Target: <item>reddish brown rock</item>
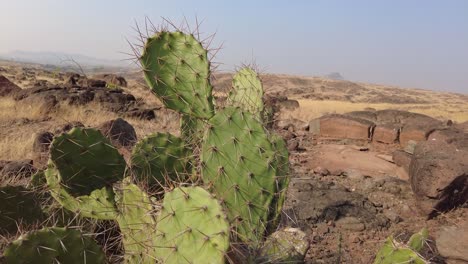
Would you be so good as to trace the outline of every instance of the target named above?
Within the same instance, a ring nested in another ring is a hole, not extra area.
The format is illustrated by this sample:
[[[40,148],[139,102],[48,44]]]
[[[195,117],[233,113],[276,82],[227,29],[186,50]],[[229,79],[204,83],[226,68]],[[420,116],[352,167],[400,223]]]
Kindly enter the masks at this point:
[[[10,81],[5,77],[2,75],[0,75],[0,97],[2,97],[11,96],[12,94],[22,90],[22,89]]]
[[[411,163],[412,155],[402,150],[396,150],[395,152],[394,150],[392,157],[393,161],[397,166],[402,167],[408,174],[410,163]]]
[[[366,120],[358,118],[348,116],[340,115],[328,115],[320,118],[320,135],[324,137],[336,138],[353,139],[359,139],[370,140],[371,132],[374,126],[375,126],[373,122]]]
[[[411,186],[418,202],[419,207],[423,213],[430,217],[434,217],[437,213],[449,210],[465,203],[468,201],[468,134],[464,134],[456,138],[454,138],[449,142],[442,140],[430,140],[425,142],[421,142],[416,145],[414,154],[410,164],[409,173]]]
[[[425,141],[429,135],[431,133],[442,126],[442,122],[432,118],[428,117],[423,117],[418,115],[413,117],[406,119],[402,129],[400,133],[400,137],[399,139],[401,147],[405,147],[410,140],[417,141],[415,142]]]
[[[130,147],[135,144],[137,140],[137,136],[135,130],[131,124],[121,118],[116,118],[118,119],[108,121],[101,124],[98,128],[106,137],[110,139],[113,144],[119,147],[121,146]]]
[[[377,125],[374,130],[373,135],[373,141],[388,144],[392,144],[398,142],[399,138],[400,128],[400,126],[396,124],[384,124],[380,125]]]

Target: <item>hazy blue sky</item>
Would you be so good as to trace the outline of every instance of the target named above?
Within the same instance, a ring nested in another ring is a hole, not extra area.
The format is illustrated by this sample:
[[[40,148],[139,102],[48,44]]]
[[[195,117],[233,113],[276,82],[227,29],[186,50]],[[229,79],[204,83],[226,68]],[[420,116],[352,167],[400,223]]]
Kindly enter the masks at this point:
[[[260,66],[268,72],[285,73],[303,75],[320,75],[339,71],[345,78],[352,80],[468,93],[468,1],[399,0],[385,1],[370,0],[276,1],[271,0],[201,1],[182,1],[168,0],[164,1],[84,0],[77,1],[65,0],[0,0],[0,54],[12,50],[41,51],[56,51],[88,55],[101,58],[120,59],[126,57],[118,52],[130,52],[125,39],[135,35],[132,29],[135,20],[142,23],[146,15],[157,24],[162,16],[180,22],[184,15],[192,21],[195,16],[204,20],[202,31],[208,33],[217,32],[215,44],[224,43],[224,48],[218,53],[217,61],[224,63],[223,69],[231,69],[243,62],[249,62],[253,57]]]

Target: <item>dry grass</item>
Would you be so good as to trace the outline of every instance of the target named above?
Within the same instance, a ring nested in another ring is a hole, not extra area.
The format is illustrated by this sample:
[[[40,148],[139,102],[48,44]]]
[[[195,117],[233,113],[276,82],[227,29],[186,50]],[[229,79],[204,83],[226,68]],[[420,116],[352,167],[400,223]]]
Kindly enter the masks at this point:
[[[107,111],[97,104],[89,104],[85,106],[77,106],[59,105],[57,109],[45,115],[43,106],[19,103],[7,98],[0,98],[0,160],[8,160],[31,159],[33,155],[32,149],[35,133],[42,131],[54,131],[64,126],[66,123],[78,121],[89,127],[94,127],[98,126],[102,123],[120,116],[115,113]],[[139,139],[149,134],[157,132],[169,132],[177,134],[179,127],[179,121],[176,117],[168,115],[163,115],[156,113],[156,119],[148,121],[130,118],[125,118],[135,129]]]
[[[281,118],[296,118],[305,121],[309,121],[312,119],[317,118],[325,114],[336,113],[344,113],[354,111],[363,110],[366,108],[373,108],[377,110],[388,109],[392,109],[405,110],[428,115],[440,119],[450,119],[457,122],[463,122],[468,121],[468,104],[464,104],[444,102],[439,102],[435,104],[414,104],[408,105],[383,103],[379,104],[360,103],[356,103],[341,101],[321,101],[315,100],[299,99],[300,108],[296,109],[297,110],[282,113]]]

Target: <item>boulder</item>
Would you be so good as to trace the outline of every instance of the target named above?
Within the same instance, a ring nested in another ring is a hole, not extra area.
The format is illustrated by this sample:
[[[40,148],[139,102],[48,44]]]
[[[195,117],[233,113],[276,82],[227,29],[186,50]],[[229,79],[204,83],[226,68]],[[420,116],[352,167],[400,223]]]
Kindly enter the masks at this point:
[[[54,137],[54,134],[50,132],[46,131],[41,131],[43,132],[39,132],[34,135],[33,150],[33,155],[34,165],[39,168],[45,166],[47,162],[49,154],[49,149]]]
[[[126,121],[121,118],[116,118],[118,119],[107,121],[97,127],[102,133],[104,135],[111,140],[111,141],[115,146],[124,147],[129,147],[135,144],[137,140],[137,136],[135,130],[132,125],[131,125]]]
[[[364,110],[366,111],[355,111],[347,113],[346,114],[346,115],[351,116],[357,118],[363,119],[371,121],[375,123],[377,120],[377,113],[374,111],[370,111]]]
[[[373,141],[381,143],[389,144],[393,144],[399,141],[400,126],[396,124],[380,124],[375,127],[373,134]]]
[[[320,135],[320,119],[314,119],[309,122],[309,132],[313,134],[314,135]]]
[[[440,255],[446,258],[447,263],[468,263],[468,221],[465,220],[460,226],[456,226],[444,227],[440,230],[436,239],[436,246],[438,251]]]
[[[299,229],[295,228],[285,228],[275,232],[268,237],[260,250],[260,260],[258,260],[258,263],[304,263],[304,259],[309,248],[310,244],[305,233]]]
[[[334,115],[330,115],[324,116],[320,118],[320,135],[324,137],[336,138],[353,139],[369,140],[371,135],[372,130],[375,125],[373,122],[366,120],[358,118],[342,115],[332,114]]]
[[[416,145],[413,157],[410,164],[409,173],[411,186],[418,202],[419,207],[423,213],[429,217],[433,217],[439,213],[452,209],[463,204],[468,201],[468,134],[464,133],[456,138],[453,138],[449,141],[443,139],[420,142]]]
[[[22,89],[7,79],[7,78],[2,75],[0,75],[0,97],[3,97],[10,96],[17,92],[22,90]]]
[[[427,140],[428,135],[438,128],[442,127],[442,122],[437,120],[430,117],[419,115],[415,115],[407,118],[404,122],[402,130],[401,130],[399,139],[401,147],[405,147],[407,145],[408,141],[412,140],[418,142]]]

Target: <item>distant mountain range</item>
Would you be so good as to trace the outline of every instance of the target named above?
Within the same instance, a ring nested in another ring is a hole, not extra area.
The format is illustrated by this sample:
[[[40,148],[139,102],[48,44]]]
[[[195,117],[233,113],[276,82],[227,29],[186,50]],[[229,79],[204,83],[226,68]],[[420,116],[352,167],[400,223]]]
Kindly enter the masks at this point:
[[[18,50],[3,54],[0,54],[0,59],[1,59],[19,62],[35,63],[44,64],[48,64],[60,66],[73,64],[74,62],[72,60],[79,64],[83,67],[119,67],[132,68],[131,62],[127,61],[101,59],[88,56],[80,54],[75,54],[55,52],[40,52],[20,51]]]

